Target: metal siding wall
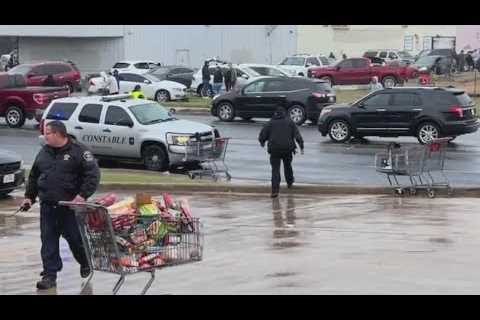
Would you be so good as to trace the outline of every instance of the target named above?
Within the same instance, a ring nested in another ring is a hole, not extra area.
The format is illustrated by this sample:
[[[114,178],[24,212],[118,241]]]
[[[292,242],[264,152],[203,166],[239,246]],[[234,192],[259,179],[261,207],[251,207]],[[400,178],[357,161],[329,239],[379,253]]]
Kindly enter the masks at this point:
[[[48,37],[123,37],[123,25],[0,25],[0,36],[22,36],[31,37],[35,36]]]
[[[72,38],[68,39],[62,38],[47,38],[43,37],[39,38],[24,37],[20,38],[19,47],[20,62],[25,63],[34,61],[51,60],[58,60],[65,59],[74,61],[77,65],[81,72],[96,72],[110,69],[116,61],[123,59],[123,43],[122,39],[114,38],[87,39],[79,38]]]

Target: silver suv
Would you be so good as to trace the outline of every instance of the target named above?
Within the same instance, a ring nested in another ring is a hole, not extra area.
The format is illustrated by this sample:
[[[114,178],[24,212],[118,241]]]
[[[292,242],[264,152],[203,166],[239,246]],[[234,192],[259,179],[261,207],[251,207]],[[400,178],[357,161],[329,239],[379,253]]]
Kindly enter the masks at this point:
[[[133,99],[126,95],[114,95],[110,96],[70,97],[53,100],[44,112],[40,126],[42,134],[39,138],[42,145],[44,141],[43,135],[45,124],[56,119],[64,122],[70,136],[87,146],[100,159],[104,158],[131,161],[131,160],[142,161],[148,170],[165,170],[172,166],[185,164],[185,145],[188,140],[205,141],[208,147],[208,142],[219,136],[218,131],[210,126],[200,123],[176,118],[165,108],[156,102],[140,99]]]

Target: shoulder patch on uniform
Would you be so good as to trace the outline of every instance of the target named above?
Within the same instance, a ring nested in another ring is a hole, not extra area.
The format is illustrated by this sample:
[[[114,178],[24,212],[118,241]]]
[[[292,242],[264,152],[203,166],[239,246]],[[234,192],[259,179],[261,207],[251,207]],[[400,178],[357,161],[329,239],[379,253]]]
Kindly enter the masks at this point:
[[[83,154],[83,158],[87,161],[93,161],[94,159],[93,154],[89,151],[85,151]]]

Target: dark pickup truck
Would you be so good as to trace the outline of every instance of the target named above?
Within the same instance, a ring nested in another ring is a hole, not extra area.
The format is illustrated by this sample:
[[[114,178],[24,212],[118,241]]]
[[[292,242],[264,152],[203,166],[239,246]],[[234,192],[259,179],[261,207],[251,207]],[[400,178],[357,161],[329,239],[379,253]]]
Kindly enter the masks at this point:
[[[26,86],[26,82],[23,76],[19,75],[10,75],[6,73],[0,73],[0,117],[4,117],[8,126],[13,128],[17,128],[23,126],[27,118],[32,119],[34,118],[38,121],[42,111],[46,108],[53,99],[70,96],[67,88],[59,87]]]

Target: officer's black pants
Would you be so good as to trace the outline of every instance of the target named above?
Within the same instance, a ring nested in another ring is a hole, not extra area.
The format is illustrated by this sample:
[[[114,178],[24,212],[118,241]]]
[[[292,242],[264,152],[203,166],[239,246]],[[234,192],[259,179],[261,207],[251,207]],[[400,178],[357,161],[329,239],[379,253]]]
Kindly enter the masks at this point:
[[[62,261],[60,255],[59,239],[61,235],[67,241],[75,259],[82,266],[88,266],[88,261],[83,246],[77,223],[75,217],[74,212],[63,206],[57,206],[41,203],[40,219],[41,239],[42,243],[41,250],[41,254],[43,265],[43,270],[46,276],[56,278],[56,274],[62,269]]]
[[[271,180],[272,188],[272,193],[279,193],[281,179],[280,170],[281,161],[283,161],[284,173],[287,184],[292,184],[294,181],[293,170],[291,165],[293,157],[291,151],[286,153],[271,153],[270,157],[270,161],[272,170],[272,176]]]

